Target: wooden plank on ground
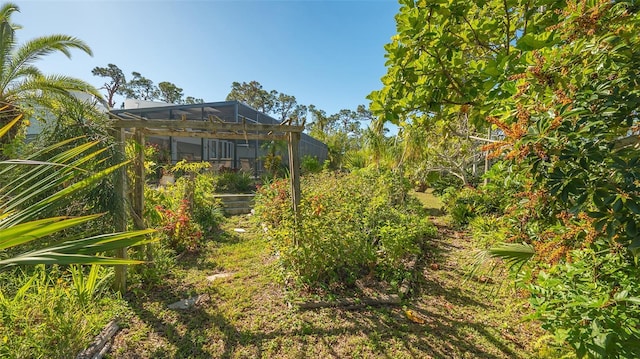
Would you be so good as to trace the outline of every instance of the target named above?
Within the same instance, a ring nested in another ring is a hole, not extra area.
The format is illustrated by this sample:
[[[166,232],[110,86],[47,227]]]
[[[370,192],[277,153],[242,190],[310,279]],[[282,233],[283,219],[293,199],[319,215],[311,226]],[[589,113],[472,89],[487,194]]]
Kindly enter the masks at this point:
[[[113,320],[107,324],[91,345],[76,356],[76,359],[99,359],[103,357],[108,350],[108,346],[111,339],[117,332],[120,329],[118,325],[115,320]]]

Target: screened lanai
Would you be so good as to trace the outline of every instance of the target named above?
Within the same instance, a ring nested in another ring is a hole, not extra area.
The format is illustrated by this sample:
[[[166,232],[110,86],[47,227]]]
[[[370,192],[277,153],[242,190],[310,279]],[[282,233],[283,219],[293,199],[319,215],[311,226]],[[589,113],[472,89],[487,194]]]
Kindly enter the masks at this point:
[[[155,143],[166,156],[163,160],[174,164],[179,161],[185,159],[191,161],[205,161],[211,163],[214,169],[226,168],[247,171],[259,176],[264,170],[264,164],[262,159],[267,153],[268,149],[263,140],[252,138],[252,131],[236,132],[220,132],[212,134],[207,139],[194,135],[197,130],[177,128],[168,137],[165,130],[162,135],[154,135],[153,131],[146,131],[146,143]],[[123,109],[111,111],[116,115],[123,118],[132,117],[151,119],[166,119],[180,121],[209,121],[219,123],[247,123],[279,125],[279,121],[268,115],[254,109],[237,101],[211,102],[207,103],[183,105],[172,105],[155,102],[128,99],[125,103]],[[301,158],[307,155],[317,158],[322,164],[327,158],[327,146],[322,142],[303,133],[299,143],[299,151]],[[288,162],[286,149],[282,153],[284,163]],[[284,133],[281,140],[286,140]]]

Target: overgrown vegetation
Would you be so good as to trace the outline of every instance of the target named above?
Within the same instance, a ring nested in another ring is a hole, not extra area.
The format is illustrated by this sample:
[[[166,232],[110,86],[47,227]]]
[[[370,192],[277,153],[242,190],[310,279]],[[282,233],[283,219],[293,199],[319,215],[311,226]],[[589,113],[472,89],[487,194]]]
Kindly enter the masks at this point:
[[[0,356],[4,358],[63,357],[75,357],[109,321],[124,314],[127,310],[126,303],[109,290],[109,276],[113,273],[106,268],[92,267],[96,282],[88,283],[84,276],[92,277],[89,272],[84,273],[80,267],[70,267],[46,266],[41,265],[25,274],[19,271],[0,273],[1,284],[0,289],[0,340]]]
[[[265,230],[280,258],[286,280],[313,286],[321,284],[352,283],[357,279],[369,275],[390,280],[397,285],[405,274],[405,266],[412,254],[420,254],[422,241],[435,234],[435,228],[427,220],[418,201],[407,195],[409,184],[392,172],[367,169],[345,174],[323,173],[305,177],[302,182],[303,194],[297,223],[291,210],[288,181],[276,181],[259,189],[255,208],[257,220],[265,226]]]
[[[144,236],[151,234],[153,230],[101,234],[106,227],[104,222],[96,229],[91,229],[90,222],[99,218],[101,214],[92,214],[100,202],[87,201],[80,206],[81,194],[91,192],[92,187],[122,167],[126,162],[103,168],[95,165],[104,149],[96,149],[98,142],[75,138],[41,148],[28,158],[0,161],[0,178],[4,179],[0,188],[0,287],[0,338],[0,355],[8,357],[28,357],[73,356],[84,347],[97,330],[113,317],[122,305],[115,300],[116,296],[104,288],[111,284],[110,271],[96,265],[135,264],[140,261],[112,257],[113,250],[148,243]],[[0,138],[18,121],[14,120],[0,129]],[[83,266],[73,264],[95,264],[85,272]],[[85,211],[79,216],[79,207]],[[41,264],[33,270],[33,264]],[[56,211],[64,215],[53,215]],[[112,224],[110,232],[116,230]]]
[[[489,222],[506,242],[488,250],[518,268],[526,261],[537,276],[518,282],[526,287],[532,284],[531,303],[544,327],[564,345],[572,347],[577,356],[635,358],[640,337],[635,323],[626,319],[638,310],[638,296],[621,282],[635,282],[640,244],[638,166],[638,106],[640,102],[638,36],[640,14],[634,1],[510,1],[403,1],[397,19],[398,33],[387,46],[388,72],[383,79],[384,88],[371,94],[373,112],[413,133],[434,132],[452,140],[426,143],[424,153],[431,153],[429,159],[450,171],[467,160],[469,145],[503,162],[487,177],[490,184],[479,190],[453,191],[448,200],[450,214],[459,225],[472,220],[476,230]],[[488,214],[500,217],[482,223],[473,217]],[[499,198],[501,211],[488,211]],[[452,146],[463,141],[467,146]],[[477,241],[489,244],[486,238]]]
[[[170,156],[151,145],[145,146],[146,172],[174,176],[161,184],[151,175],[145,187],[144,217],[136,222],[158,230],[159,243],[129,250],[130,260],[112,257],[114,249],[146,243],[150,231],[114,233],[114,221],[129,209],[116,196],[114,174],[127,164],[115,148],[106,119],[92,104],[72,99],[70,89],[97,95],[97,91],[80,80],[42,74],[30,64],[51,52],[92,51],[82,42],[66,35],[45,36],[18,47],[11,15],[19,9],[12,3],[0,7],[0,40],[3,44],[0,139],[0,357],[73,357],[107,321],[122,314],[133,320],[128,336],[117,345],[113,356],[197,355],[250,356],[266,355],[365,356],[468,355],[514,357],[538,354],[543,357],[635,358],[640,356],[640,270],[640,158],[638,154],[640,87],[640,9],[635,1],[521,1],[401,0],[397,34],[386,48],[388,71],[381,90],[371,93],[373,114],[364,106],[330,115],[315,107],[299,105],[293,96],[263,89],[259,83],[234,83],[228,99],[241,100],[286,122],[299,122],[309,114],[308,132],[329,145],[328,161],[304,157],[300,215],[293,214],[281,142],[266,143],[265,181],[258,191],[253,224],[232,219],[236,232],[228,226],[214,192],[254,192],[254,180],[247,173],[228,171],[213,175],[207,163],[171,163]],[[304,315],[287,308],[281,288],[318,289],[333,293],[369,278],[397,289],[407,277],[418,283],[403,303],[425,318],[409,316],[398,308],[367,309],[360,312],[330,310]],[[94,75],[107,77],[108,104],[112,107],[117,93],[176,102],[202,102],[194,98],[183,100],[182,89],[166,81],[156,86],[137,72],[129,82],[116,65],[94,68]],[[499,274],[471,272],[464,283],[488,286],[504,308],[486,312],[493,299],[470,290],[462,281],[459,259],[441,253],[445,247],[470,261],[472,246],[506,264]],[[427,213],[408,192],[411,187],[440,194],[453,229],[440,223],[441,237],[427,217],[441,212],[439,203]],[[95,264],[137,263],[149,261],[129,271],[133,278],[127,303],[111,290],[113,269]],[[203,292],[211,301],[197,308],[197,318],[164,309],[164,303]],[[23,140],[25,114],[48,123],[39,138],[26,146]],[[222,270],[234,271],[233,285],[211,286],[204,278]],[[549,332],[532,338],[516,319],[525,314]],[[505,277],[509,267],[515,286],[498,286],[493,282]],[[399,126],[399,136],[386,136],[384,122]],[[162,344],[147,350],[139,338],[153,338]],[[139,144],[130,142],[126,152],[131,159]],[[522,302],[528,299],[531,313],[524,313]],[[469,239],[455,229],[469,229]],[[33,112],[34,103],[46,113]]]

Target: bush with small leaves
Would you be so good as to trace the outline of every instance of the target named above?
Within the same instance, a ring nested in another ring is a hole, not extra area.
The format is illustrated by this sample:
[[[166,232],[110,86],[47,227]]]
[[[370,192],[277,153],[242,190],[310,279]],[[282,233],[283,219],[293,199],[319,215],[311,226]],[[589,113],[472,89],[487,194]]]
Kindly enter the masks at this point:
[[[364,169],[347,174],[327,172],[304,177],[302,181],[302,196],[297,223],[291,209],[288,181],[276,181],[260,189],[256,197],[256,218],[261,222],[280,257],[285,279],[313,286],[334,283],[351,283],[366,275],[375,275],[393,281],[406,275],[405,265],[414,254],[420,253],[422,241],[435,233],[435,229],[426,219],[421,206],[414,198],[407,195],[409,185],[399,176],[389,171]]]

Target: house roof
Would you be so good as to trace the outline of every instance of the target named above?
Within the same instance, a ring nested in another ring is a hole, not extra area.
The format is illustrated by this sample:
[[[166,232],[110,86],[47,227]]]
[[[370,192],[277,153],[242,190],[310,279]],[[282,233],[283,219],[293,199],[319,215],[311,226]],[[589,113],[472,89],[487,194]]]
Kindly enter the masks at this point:
[[[213,102],[194,104],[182,104],[178,105],[138,100],[126,100],[124,109],[110,111],[116,115],[122,115],[127,113],[151,119],[175,119],[198,120],[206,120],[212,117],[225,122],[239,122],[243,119],[256,123],[275,124],[280,122],[272,117],[238,101],[233,101]]]

